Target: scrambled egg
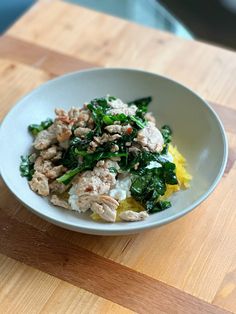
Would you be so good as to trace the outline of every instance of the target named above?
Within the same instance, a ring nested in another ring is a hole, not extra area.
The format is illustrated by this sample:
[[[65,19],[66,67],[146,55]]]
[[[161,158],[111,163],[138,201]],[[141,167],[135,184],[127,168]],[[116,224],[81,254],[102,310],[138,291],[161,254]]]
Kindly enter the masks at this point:
[[[192,177],[188,172],[186,168],[186,160],[183,156],[178,150],[176,146],[172,146],[170,143],[169,148],[169,153],[172,155],[173,159],[173,163],[175,163],[176,167],[176,175],[179,182],[179,184],[177,185],[167,185],[167,189],[164,195],[159,199],[164,200],[165,200],[169,198],[173,193],[178,191],[181,189],[185,189],[190,187],[189,182],[191,181]]]

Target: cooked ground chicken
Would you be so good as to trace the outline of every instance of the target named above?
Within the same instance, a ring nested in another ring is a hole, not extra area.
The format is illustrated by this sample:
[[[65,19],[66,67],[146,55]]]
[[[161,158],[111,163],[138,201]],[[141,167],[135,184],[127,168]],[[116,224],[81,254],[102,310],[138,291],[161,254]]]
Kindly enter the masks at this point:
[[[33,147],[34,145],[35,149],[40,150],[47,149],[50,145],[55,143],[57,138],[56,135],[56,129],[53,123],[47,130],[44,130],[38,133],[33,144]]]
[[[34,166],[34,169],[39,172],[43,174],[48,178],[50,179],[54,179],[58,177],[63,174],[66,170],[66,169],[63,165],[55,166],[53,165],[52,161],[42,159],[44,158],[40,156],[36,159]]]
[[[116,210],[119,205],[119,203],[113,198],[107,195],[99,195],[96,199],[91,205],[91,210],[95,213],[99,215],[100,217],[106,221],[111,222],[115,222],[117,213]]]
[[[104,201],[104,212],[103,216],[108,215],[107,205],[108,199],[104,198],[97,198],[99,196],[107,194],[116,183],[116,174],[110,172],[109,168],[112,167],[119,169],[118,163],[108,160],[104,161],[99,161],[93,171],[87,171],[78,176],[73,182],[73,186],[69,192],[71,196],[69,199],[72,209],[84,212],[89,209],[96,210],[98,214],[103,212],[100,206],[103,206],[103,199]],[[115,204],[118,206],[115,200],[112,202],[111,198],[109,198],[110,203],[114,205]],[[92,208],[93,203],[95,202],[99,205]],[[74,195],[76,195],[76,199],[75,199]]]
[[[67,201],[64,200],[58,197],[57,195],[53,194],[51,198],[50,199],[51,203],[55,205],[56,206],[62,207],[66,209],[71,209],[71,208]]]
[[[66,168],[62,165],[58,165],[60,166],[56,166],[51,169],[46,171],[45,173],[46,177],[52,180],[53,179],[55,179],[63,174],[66,170]]]
[[[79,127],[77,128],[76,128],[74,132],[75,136],[77,136],[83,138],[92,130],[89,128],[83,127]]]
[[[137,111],[137,107],[134,105],[129,106],[121,101],[120,99],[116,99],[109,102],[110,105],[112,109],[109,110],[108,113],[114,115],[123,113],[124,114],[129,116],[134,115],[135,115],[136,111]]]
[[[58,152],[57,146],[54,145],[45,150],[43,150],[40,152],[40,156],[45,160],[49,160],[57,156]]]
[[[43,174],[37,171],[36,170],[33,176],[31,181],[29,181],[29,184],[31,188],[34,192],[36,192],[40,195],[44,196],[48,196],[49,195],[49,191],[48,178]]]
[[[120,125],[108,125],[110,126],[106,126],[105,129],[107,131],[110,133],[117,133],[121,134],[122,132],[122,128],[124,128]]]
[[[70,125],[69,125],[65,123],[60,120],[56,120],[55,123],[56,137],[58,141],[59,142],[63,142],[69,140],[72,133]]]
[[[58,194],[61,194],[67,191],[71,186],[71,184],[68,184],[66,185],[62,183],[60,183],[56,180],[55,180],[49,184],[50,192],[54,192]]]
[[[44,160],[43,157],[39,156],[36,160],[34,166],[34,168],[35,170],[44,174],[47,174],[45,173],[53,168],[52,163],[52,162],[48,160]]]
[[[143,220],[149,216],[147,212],[145,211],[137,212],[130,210],[126,210],[128,211],[125,211],[121,213],[120,212],[119,218],[125,221],[129,221],[131,222]]]
[[[148,122],[149,121],[153,123],[156,123],[156,119],[155,118],[151,112],[149,112],[145,114],[145,118]]]
[[[91,195],[106,194],[116,182],[116,174],[110,172],[109,168],[112,167],[119,169],[119,167],[117,163],[109,160],[105,160],[104,164],[98,163],[98,166],[94,167],[93,171],[87,171],[82,173],[82,174],[77,176],[74,180],[73,184],[74,188],[76,185],[76,193],[78,196],[87,194]]]
[[[138,132],[137,138],[136,141],[144,148],[152,152],[161,152],[163,148],[164,142],[161,132],[157,129],[154,123],[150,122],[148,122],[146,126]]]

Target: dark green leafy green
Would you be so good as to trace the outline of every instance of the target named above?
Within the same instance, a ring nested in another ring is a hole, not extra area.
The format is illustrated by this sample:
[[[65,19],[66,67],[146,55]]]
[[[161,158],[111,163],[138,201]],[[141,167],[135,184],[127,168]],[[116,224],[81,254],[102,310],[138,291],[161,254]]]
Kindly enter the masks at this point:
[[[161,128],[161,132],[164,140],[164,147],[162,151],[162,154],[167,154],[168,150],[168,145],[172,140],[172,131],[169,126],[165,125]]]
[[[170,162],[166,162],[162,164],[163,170],[163,174],[166,184],[174,185],[179,183],[178,182],[176,175],[176,167],[174,163]]]
[[[136,113],[137,116],[142,117],[143,117],[146,112],[147,114],[148,108],[148,106],[152,100],[152,97],[147,97],[143,98],[137,99],[128,103],[128,105],[135,105],[139,108],[138,109]]]
[[[63,165],[69,169],[72,169],[77,167],[79,162],[79,156],[82,156],[82,152],[86,151],[89,145],[90,141],[90,139],[87,139],[83,140],[78,137],[74,137],[70,142],[68,149],[63,153],[63,156],[61,162]]]
[[[96,135],[100,135],[102,134],[103,118],[106,114],[106,112],[110,107],[106,99],[107,98],[99,98],[92,100],[87,106],[87,108],[91,111],[93,120],[95,124],[95,128],[94,132]]]
[[[137,126],[142,129],[143,128],[144,128],[146,123],[145,122],[145,121],[138,117],[134,116],[130,116],[130,120],[131,120],[136,123]]]
[[[28,130],[30,131],[33,136],[35,136],[40,132],[48,128],[53,124],[53,120],[49,118],[44,121],[43,121],[39,124],[31,124],[28,126]]]
[[[21,156],[20,170],[21,175],[22,177],[26,177],[29,181],[31,180],[34,173],[34,163],[32,159],[32,155],[27,155],[29,156]]]
[[[164,143],[166,144],[170,143],[172,139],[172,132],[169,126],[165,125],[161,128],[162,137],[163,135]]]
[[[144,169],[141,175],[134,175],[133,178],[130,190],[133,197],[138,201],[145,206],[147,211],[151,213],[157,212],[165,209],[171,206],[171,203],[168,201],[160,201],[159,198],[165,194],[167,181],[166,180],[166,175],[164,167],[158,167],[160,168]],[[172,182],[176,182],[174,180],[175,174],[172,172],[173,178]],[[170,184],[177,184],[175,183],[167,183]],[[170,164],[167,161],[166,164]],[[171,176],[170,172],[168,176]]]
[[[120,113],[122,114],[110,115],[107,114],[103,116],[103,121],[106,125],[110,125],[117,121],[121,122],[122,123],[128,123],[130,119],[129,120],[129,116],[125,115],[126,114]]]
[[[61,183],[68,184],[73,178],[76,174],[80,173],[85,170],[89,170],[93,169],[97,162],[100,160],[106,159],[114,157],[122,157],[126,156],[126,153],[112,152],[107,152],[102,152],[88,153],[83,152],[83,161],[80,165],[73,169],[68,171],[62,176],[57,179],[57,181]]]
[[[111,173],[118,173],[118,170],[114,167],[110,167],[109,170]]]

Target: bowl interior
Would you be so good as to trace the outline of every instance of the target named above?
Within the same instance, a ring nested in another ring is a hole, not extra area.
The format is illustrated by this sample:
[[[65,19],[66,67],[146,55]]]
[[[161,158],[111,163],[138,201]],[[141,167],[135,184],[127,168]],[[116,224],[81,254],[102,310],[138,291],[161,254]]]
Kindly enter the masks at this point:
[[[21,201],[37,214],[57,224],[70,229],[97,234],[121,234],[134,232],[154,226],[161,225],[184,215],[204,199],[213,189],[222,175],[227,157],[227,145],[225,136],[222,126],[215,114],[203,100],[190,90],[175,82],[157,75],[141,71],[124,69],[99,69],[70,74],[47,83],[35,90],[19,102],[6,117],[1,127],[0,136],[0,143],[1,151],[5,153],[0,155],[0,168],[2,176],[10,189]],[[172,207],[160,213],[152,215],[143,222],[110,224],[94,222],[86,214],[82,215],[55,207],[49,204],[47,200],[35,194],[29,189],[27,181],[20,176],[19,169],[20,156],[28,153],[32,143],[32,138],[27,130],[27,126],[32,123],[37,123],[48,117],[54,117],[54,107],[61,107],[67,109],[73,106],[79,106],[90,99],[103,96],[108,94],[114,95],[125,101],[131,100],[151,95],[153,99],[150,109],[157,118],[158,126],[165,124],[169,125],[173,131],[173,141],[186,158],[188,163],[188,169],[193,177],[190,189],[176,193],[172,198]]]

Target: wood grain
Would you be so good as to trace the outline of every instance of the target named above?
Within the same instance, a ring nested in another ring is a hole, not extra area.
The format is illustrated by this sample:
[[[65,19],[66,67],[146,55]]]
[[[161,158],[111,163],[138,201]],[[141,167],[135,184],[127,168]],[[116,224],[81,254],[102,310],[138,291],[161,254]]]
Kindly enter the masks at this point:
[[[215,213],[215,204],[221,204],[229,195],[224,193],[232,188],[232,183],[235,174],[230,172],[229,177],[223,181],[220,188],[217,193],[216,197],[210,199],[196,211],[179,221],[168,226],[139,235],[130,237],[114,237],[107,239],[103,237],[95,237],[84,235],[79,235],[72,233],[62,232],[30,213],[20,205],[4,187],[1,188],[1,204],[5,204],[7,211],[14,212],[21,221],[26,222],[42,230],[49,230],[51,235],[67,241],[74,242],[103,256],[107,256],[132,268],[140,271],[190,293],[200,297],[210,302],[213,298],[227,271],[234,245],[234,236],[229,242],[227,237],[217,243],[217,254],[212,247],[212,240],[222,234],[232,233],[232,229],[229,228],[229,222],[234,221],[234,216],[230,217],[231,209],[227,207],[221,206],[221,215],[214,217]],[[1,93],[3,94],[5,89],[11,90],[18,85],[17,79],[11,80],[16,74],[16,68],[18,80],[22,80],[22,73],[24,73],[22,87],[18,88],[18,98],[28,85],[28,81],[38,82],[38,78],[46,77],[46,79],[51,76],[41,70],[7,60],[2,61],[4,74],[0,76],[0,86],[4,86]],[[230,140],[230,146],[233,152],[236,146],[234,134],[228,133]],[[10,93],[4,102],[4,109],[11,106],[12,95]],[[214,222],[215,228],[203,229],[205,225],[210,225]],[[207,265],[205,262],[205,256],[206,252],[210,252]],[[156,251],[150,243],[154,243],[159,248]],[[209,271],[208,262],[215,271],[213,272]],[[191,234],[193,241],[189,241],[187,234]],[[191,243],[191,252],[186,248]],[[226,221],[222,220],[225,215],[229,218]],[[204,251],[202,244],[205,239],[205,244]],[[222,251],[222,245],[226,249]],[[173,266],[173,260],[177,261]],[[189,272],[189,268],[194,271]],[[199,270],[201,274],[199,279]],[[230,170],[233,166],[232,162]],[[231,254],[224,254],[228,252]]]
[[[116,18],[80,7],[76,5],[73,6],[61,1],[40,1],[40,2],[8,30],[7,34],[37,45],[43,46],[61,53],[103,66],[135,67],[159,73],[175,79],[191,88],[207,99],[235,109],[236,87],[236,53],[198,42],[181,39],[167,33],[138,25]]]
[[[11,234],[8,239],[4,238],[5,248],[9,254],[15,254],[17,259],[21,258],[33,266],[50,272],[54,271],[55,259],[51,264],[45,261],[59,255],[58,262],[63,262],[64,255],[60,253],[65,247],[71,260],[63,266],[58,263],[54,275],[72,280],[93,292],[89,292],[5,257],[0,258],[0,305],[0,312],[34,312],[34,303],[38,302],[38,310],[46,313],[54,310],[68,313],[75,312],[82,303],[87,305],[85,312],[112,312],[122,313],[127,310],[114,302],[123,302],[123,295],[130,290],[122,285],[122,292],[117,291],[118,299],[112,294],[118,290],[102,291],[104,299],[95,295],[100,290],[94,279],[101,280],[99,272],[89,281],[85,279],[76,266],[70,268],[70,263],[83,266],[89,274],[94,268],[86,266],[87,256],[92,255],[92,261],[98,261],[106,280],[104,286],[111,288],[107,281],[113,278],[108,269],[116,269],[123,276],[137,280],[141,291],[144,277],[145,289],[144,304],[154,301],[145,285],[151,283],[151,290],[160,293],[162,305],[156,297],[153,304],[158,309],[163,306],[171,313],[176,312],[176,304],[169,305],[159,290],[162,281],[168,292],[176,298],[187,295],[189,305],[196,297],[215,304],[227,310],[235,312],[235,277],[236,261],[235,257],[236,239],[235,235],[236,217],[235,211],[236,149],[235,124],[236,74],[236,53],[194,41],[186,41],[165,33],[135,25],[122,20],[58,1],[41,0],[12,27],[4,37],[0,39],[0,119],[20,97],[43,82],[59,74],[96,64],[102,66],[122,66],[135,67],[159,73],[177,80],[192,88],[213,103],[214,108],[224,122],[229,142],[230,156],[227,170],[218,187],[208,199],[191,213],[181,219],[166,226],[137,235],[120,237],[98,237],[70,232],[56,227],[31,214],[17,201],[0,181],[0,198],[1,214],[5,216],[13,230],[16,222],[19,237],[15,239]],[[26,235],[33,231],[36,235],[35,241],[48,242],[56,248],[45,247],[48,257],[44,255],[44,246],[33,247],[32,242],[27,243]],[[137,300],[125,296],[124,303],[135,309],[140,305],[142,299]],[[39,258],[31,259],[34,251],[40,251]],[[20,246],[16,252],[14,243],[20,242]],[[106,292],[113,301],[106,301]],[[213,312],[218,311],[217,307],[210,307]],[[76,255],[82,250],[82,259]],[[194,296],[190,298],[184,291]],[[32,249],[25,252],[30,245]],[[25,227],[26,233],[21,235]]]
[[[45,70],[51,77],[60,75],[79,70],[87,69],[93,67],[99,67],[99,64],[91,63],[85,61],[71,56],[60,53],[54,50],[49,49],[45,47],[31,43],[6,35],[0,38],[0,58],[12,59],[14,63],[16,62],[25,64],[41,70]],[[226,130],[236,134],[236,109],[228,108],[219,104],[213,102],[209,102],[210,104],[217,113],[221,119],[223,123]],[[14,65],[10,65],[10,68],[14,68]]]
[[[1,274],[0,289],[0,314],[26,314],[30,313],[37,314],[55,313],[59,314],[72,313],[91,313],[91,308],[93,308],[93,313],[103,313],[107,314],[112,313],[122,313],[129,314],[134,312],[119,305],[97,296],[82,289],[72,285],[38,270],[33,268],[0,254],[0,270]]]
[[[236,313],[236,262],[236,253],[235,255],[232,264],[231,264],[223,281],[213,301],[213,303],[223,307],[224,308],[235,313]]]
[[[11,59],[32,66],[32,67],[42,69],[55,76],[64,74],[68,72],[90,68],[96,66],[91,63],[75,58],[71,56],[70,57],[62,53],[36,45],[32,44],[26,42],[10,36],[4,36],[0,38],[0,57],[2,58]]]
[[[8,216],[2,211],[0,211],[0,247],[1,253],[62,279],[107,299],[140,313],[147,313],[160,312],[169,313],[173,312],[173,303],[177,313],[227,313],[227,311],[214,306],[156,280],[125,267],[72,244],[60,240],[62,239],[52,237],[30,226],[19,222],[15,219]]]

